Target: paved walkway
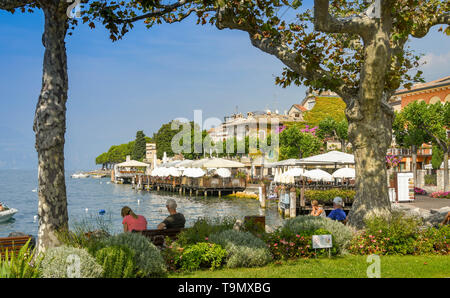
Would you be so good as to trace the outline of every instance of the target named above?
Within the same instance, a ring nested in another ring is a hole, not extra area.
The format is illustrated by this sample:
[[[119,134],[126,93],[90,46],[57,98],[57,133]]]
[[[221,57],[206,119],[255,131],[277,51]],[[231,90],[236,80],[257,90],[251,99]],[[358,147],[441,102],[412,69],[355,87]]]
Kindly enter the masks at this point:
[[[408,203],[400,203],[403,205],[411,205],[420,208],[429,210],[432,209],[439,209],[443,207],[450,207],[450,199],[438,199],[427,196],[416,195],[415,198],[414,202]]]

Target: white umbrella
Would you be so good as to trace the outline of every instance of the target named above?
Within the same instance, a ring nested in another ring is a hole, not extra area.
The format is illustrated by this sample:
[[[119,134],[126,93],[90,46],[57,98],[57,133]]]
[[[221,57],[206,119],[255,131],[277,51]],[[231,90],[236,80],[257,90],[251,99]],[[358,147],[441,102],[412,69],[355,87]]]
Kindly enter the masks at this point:
[[[313,180],[334,181],[333,180],[333,176],[328,173],[320,169],[313,169],[315,170],[307,171],[304,175],[304,176]]]
[[[217,175],[221,176],[219,177],[227,178],[231,176],[231,171],[228,169],[224,168],[220,168],[216,170]]]
[[[351,168],[342,168],[337,170],[332,174],[333,179],[334,178],[355,178],[355,169]]]
[[[221,158],[205,158],[207,159],[202,159],[194,162],[190,164],[191,167],[208,168],[241,168],[245,167],[245,165],[239,162],[225,159]]]
[[[291,169],[290,169],[285,173],[286,175],[294,177],[303,176],[303,175],[306,171],[302,168],[293,168]]]
[[[181,175],[181,171],[179,169],[172,167],[170,168],[168,168],[167,171],[168,175],[171,176],[176,177],[180,177]]]
[[[205,175],[206,173],[202,169],[198,168],[187,168],[183,173],[184,176],[195,178],[201,177]]]

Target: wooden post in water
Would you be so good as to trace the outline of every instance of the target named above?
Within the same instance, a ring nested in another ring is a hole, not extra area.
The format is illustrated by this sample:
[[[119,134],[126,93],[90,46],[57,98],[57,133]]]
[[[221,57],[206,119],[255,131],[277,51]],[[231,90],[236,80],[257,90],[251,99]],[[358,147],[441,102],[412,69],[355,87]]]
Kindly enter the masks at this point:
[[[290,216],[291,218],[296,217],[296,190],[293,186],[290,190]]]
[[[218,193],[218,197],[221,198],[221,190],[219,190]]]

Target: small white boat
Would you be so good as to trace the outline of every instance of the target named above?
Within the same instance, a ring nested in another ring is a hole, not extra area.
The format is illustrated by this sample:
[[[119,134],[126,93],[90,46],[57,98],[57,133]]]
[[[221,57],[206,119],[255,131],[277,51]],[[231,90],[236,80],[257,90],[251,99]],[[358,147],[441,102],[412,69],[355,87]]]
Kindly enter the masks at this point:
[[[74,174],[70,177],[78,179],[79,178],[86,178],[90,176],[88,174],[80,173],[76,173]]]
[[[3,207],[7,210],[1,211],[0,212],[0,223],[6,222],[7,221],[11,219],[18,211],[17,209],[11,208],[6,207],[8,206],[3,205]]]

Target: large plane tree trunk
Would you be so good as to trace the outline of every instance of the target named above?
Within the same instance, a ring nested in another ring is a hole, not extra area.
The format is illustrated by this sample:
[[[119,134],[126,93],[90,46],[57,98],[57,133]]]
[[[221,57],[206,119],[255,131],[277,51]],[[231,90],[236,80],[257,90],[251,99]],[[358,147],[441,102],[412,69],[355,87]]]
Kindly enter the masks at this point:
[[[392,93],[385,91],[386,72],[390,64],[391,54],[389,34],[391,23],[385,19],[378,23],[375,30],[364,37],[365,62],[362,68],[360,80],[360,92],[351,105],[346,107],[346,115],[349,122],[349,138],[354,148],[356,177],[356,196],[348,219],[350,225],[361,229],[364,225],[364,220],[374,215],[387,215],[391,211],[388,193],[386,161],[386,152],[392,141],[392,125],[394,117],[393,110],[386,104]],[[382,18],[389,18],[391,13],[384,13]]]
[[[68,28],[66,10],[67,4],[63,1],[49,4],[42,7],[45,17],[45,28],[42,40],[45,50],[43,65],[43,75],[42,88],[36,108],[34,124],[34,129],[36,136],[36,148],[38,155],[38,176],[39,190],[38,195],[39,199],[38,208],[39,221],[38,244],[38,249],[41,253],[50,247],[58,246],[59,242],[56,232],[68,227],[68,217],[66,191],[64,167],[64,152],[66,121],[66,105],[68,88],[67,61],[65,42],[66,33]]]

